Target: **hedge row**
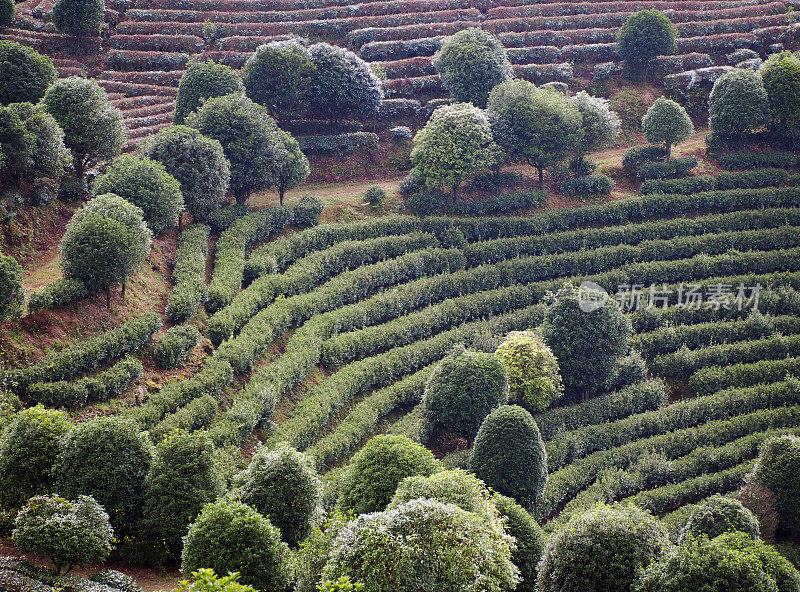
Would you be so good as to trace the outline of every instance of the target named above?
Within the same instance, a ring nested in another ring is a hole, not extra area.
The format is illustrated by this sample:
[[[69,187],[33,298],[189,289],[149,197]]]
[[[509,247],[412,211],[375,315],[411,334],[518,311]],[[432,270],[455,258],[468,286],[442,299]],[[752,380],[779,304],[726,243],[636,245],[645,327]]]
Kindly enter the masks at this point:
[[[137,358],[127,357],[107,370],[95,376],[70,381],[40,382],[29,385],[27,393],[32,402],[42,404],[48,407],[75,409],[82,407],[88,403],[101,402],[123,394],[135,380],[141,377],[143,370],[142,364]]]
[[[651,179],[644,182],[641,187],[641,194],[659,193],[680,194],[688,194],[717,189],[721,190],[745,188],[757,188],[777,186],[785,182],[788,177],[788,172],[782,169],[772,168],[766,168],[748,171],[722,173],[716,177],[705,175],[669,180]]]
[[[154,313],[147,313],[101,335],[60,351],[51,353],[39,362],[26,368],[7,371],[1,376],[7,389],[16,393],[25,393],[34,382],[55,382],[69,380],[81,374],[95,371],[106,362],[137,349],[149,340],[151,336],[161,328],[160,317]]]
[[[152,427],[149,432],[152,440],[157,443],[165,437],[176,430],[195,431],[211,423],[218,411],[219,404],[213,395],[207,394],[193,400]]]
[[[626,151],[623,157],[622,164],[623,168],[628,174],[633,175],[641,164],[648,162],[662,161],[666,156],[667,152],[663,146],[657,145],[647,145],[645,146],[636,146],[631,148]]]
[[[197,327],[193,325],[175,325],[165,332],[156,345],[154,352],[155,357],[160,367],[166,370],[172,369],[178,366],[184,361],[189,350],[196,346],[201,341],[201,334]]]
[[[761,152],[757,152],[749,150],[741,150],[743,151],[727,152],[722,154],[718,157],[718,161],[721,166],[728,169],[741,169],[759,167],[770,167],[785,168],[794,167],[800,165],[800,154],[788,151],[783,152],[779,151]]]
[[[420,444],[425,445],[429,440],[433,433],[434,423],[425,405],[420,403],[387,429],[387,433],[406,436],[411,440]]]
[[[331,135],[299,136],[297,140],[303,153],[308,154],[351,154],[357,152],[362,152],[368,154],[376,154],[379,149],[379,139],[376,133],[368,132],[349,132],[341,134]]]
[[[242,285],[244,268],[245,252],[257,242],[279,231],[292,222],[292,210],[284,206],[276,206],[245,215],[238,219],[225,231],[220,235],[216,248],[213,273],[208,292],[207,308],[211,313],[230,303]]]
[[[88,296],[88,291],[85,285],[79,280],[67,278],[62,278],[50,283],[38,292],[31,294],[28,305],[29,314],[34,314],[43,310],[66,305],[76,300],[84,298]]]
[[[540,205],[546,201],[548,195],[543,191],[519,191],[491,197],[486,199],[471,202],[459,201],[449,203],[446,208],[448,214],[476,216],[482,216],[516,212],[533,208]]]
[[[657,179],[664,179],[679,176],[684,174],[698,166],[698,159],[693,156],[684,156],[661,162],[654,161],[642,163],[637,169],[637,177],[644,180]]]
[[[166,309],[167,316],[174,322],[184,322],[196,314],[200,304],[207,296],[207,288],[205,282],[205,274],[206,260],[208,253],[208,239],[210,232],[210,227],[203,224],[193,224],[181,233],[179,238],[173,275],[175,286],[169,294]]]
[[[797,376],[800,372],[800,358],[787,358],[776,360],[763,360],[753,363],[741,363],[723,367],[717,366],[712,366],[701,369],[688,380],[688,388],[700,396],[736,385],[741,386],[749,386],[781,380],[788,375]]]

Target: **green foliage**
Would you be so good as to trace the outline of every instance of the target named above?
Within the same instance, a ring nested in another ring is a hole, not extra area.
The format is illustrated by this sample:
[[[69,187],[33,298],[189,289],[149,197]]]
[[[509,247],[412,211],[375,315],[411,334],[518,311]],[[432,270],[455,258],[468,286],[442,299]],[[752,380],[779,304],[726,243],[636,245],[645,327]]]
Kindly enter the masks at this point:
[[[346,527],[337,538],[323,576],[327,580],[346,575],[364,584],[365,589],[377,592],[456,592],[479,589],[496,592],[513,589],[518,581],[517,571],[510,560],[512,539],[499,527],[485,518],[452,505],[428,499],[416,499],[387,511],[361,516]]]
[[[67,573],[76,565],[83,565],[105,560],[110,552],[113,532],[108,515],[98,503],[90,496],[81,495],[74,501],[57,496],[42,495],[31,498],[16,517],[12,535],[17,548],[24,553],[32,553],[41,557],[48,557],[53,563],[58,574],[65,567]]]
[[[160,367],[167,370],[178,367],[184,361],[189,350],[195,347],[200,342],[201,334],[195,325],[176,325],[166,331],[157,344],[155,348],[154,353]]]
[[[488,198],[474,201],[459,201],[448,203],[446,209],[446,213],[482,217],[490,215],[518,213],[522,210],[531,209],[544,203],[547,199],[547,193],[540,190],[536,191],[524,190],[510,193],[505,193]]]
[[[19,508],[31,497],[51,491],[55,480],[51,472],[58,456],[60,439],[73,427],[65,413],[46,409],[38,405],[16,413],[0,439],[0,503],[4,508],[13,509]]]
[[[634,146],[626,151],[622,161],[622,165],[626,173],[630,175],[634,174],[638,168],[640,164],[647,162],[661,161],[666,157],[667,153],[665,148],[661,146]]]
[[[219,142],[205,137],[197,130],[181,125],[176,125],[161,130],[149,139],[142,149],[142,156],[162,164],[168,173],[178,181],[184,201],[195,221],[205,220],[224,203],[230,179],[230,165]]]
[[[321,592],[361,592],[363,589],[363,585],[359,582],[351,582],[349,576],[342,576],[335,580],[326,580],[320,583],[316,588]]]
[[[725,142],[737,142],[761,130],[771,123],[772,117],[768,95],[761,77],[754,70],[734,68],[720,76],[715,82],[709,97],[709,124],[713,134]]]
[[[691,120],[683,107],[674,101],[660,96],[649,108],[642,121],[642,130],[650,144],[665,144],[668,159],[672,147],[689,138],[694,131],[694,127]]]
[[[694,155],[689,155],[662,162],[645,162],[640,165],[637,170],[637,177],[644,180],[669,178],[683,175],[698,166],[698,160]]]
[[[499,514],[484,483],[472,475],[461,469],[440,471],[430,476],[413,476],[405,478],[399,485],[387,509],[395,509],[414,499],[428,499],[445,504],[451,504],[461,509],[478,515],[497,526]]]
[[[431,188],[449,188],[455,196],[459,186],[466,177],[490,167],[498,162],[501,150],[493,141],[489,123],[483,111],[468,103],[458,103],[437,108],[427,123],[413,138],[414,146],[411,152],[411,161],[415,167],[413,174]]]
[[[319,198],[312,196],[305,196],[293,207],[293,221],[296,226],[300,228],[309,228],[315,225],[324,208],[324,204]]]
[[[612,374],[616,360],[627,353],[632,329],[629,320],[620,309],[608,303],[596,309],[585,312],[581,309],[585,299],[593,295],[567,284],[556,293],[546,315],[542,330],[543,336],[558,360],[565,389],[569,393],[582,393],[584,397],[600,390]]]
[[[276,41],[259,46],[255,52],[247,61],[242,69],[242,80],[247,96],[255,102],[268,108],[271,114],[279,120],[302,115],[306,108],[316,72],[316,68],[311,61],[311,56],[307,48],[295,39],[284,41]]]
[[[434,189],[422,188],[404,197],[403,202],[406,208],[416,216],[423,217],[434,214],[441,209],[443,202],[443,196],[439,190]]]
[[[773,127],[778,136],[789,140],[793,140],[800,136],[800,58],[790,52],[782,52],[770,56],[768,60],[762,64],[758,71],[762,79],[768,97],[770,110],[773,116]]]
[[[108,513],[118,537],[130,533],[142,510],[144,482],[153,460],[153,448],[147,435],[139,431],[138,426],[129,419],[113,417],[93,419],[78,425],[64,438],[61,452],[54,468],[56,479],[56,491],[65,496],[90,495],[99,501]]]
[[[800,163],[800,154],[788,151],[775,151],[757,152],[750,150],[741,150],[722,153],[718,158],[719,165],[727,169],[744,169],[756,167],[769,167],[788,168],[796,166]]]
[[[481,426],[476,438],[470,465],[475,475],[495,491],[514,499],[526,508],[532,508],[543,494],[547,478],[547,459],[543,442],[537,426],[529,412],[516,405],[500,406],[488,415]]]
[[[433,62],[434,66],[441,77],[443,85],[456,103],[470,103],[480,108],[485,108],[490,91],[497,85],[513,78],[513,72],[502,43],[492,34],[477,28],[470,28],[459,32],[444,41]]]
[[[608,176],[601,174],[592,174],[568,179],[562,183],[561,190],[564,194],[569,196],[578,197],[583,200],[590,199],[596,199],[610,194],[614,187],[614,183]]]
[[[193,571],[207,566],[218,573],[239,572],[242,583],[260,590],[283,590],[288,584],[288,548],[280,539],[280,532],[264,517],[251,507],[238,502],[221,500],[205,506],[197,519],[191,526],[184,540],[181,571]]]
[[[437,471],[440,465],[430,451],[404,437],[389,435],[378,435],[373,438],[358,452],[354,455],[343,477],[339,504],[344,511],[359,514],[381,511],[389,504],[399,484],[404,478],[415,475],[427,476]]]
[[[235,93],[241,93],[244,89],[238,73],[228,66],[209,61],[191,63],[186,72],[181,78],[179,83],[175,109],[173,115],[173,121],[176,125],[183,124],[189,114],[196,111],[209,99]]]
[[[230,573],[226,576],[217,576],[212,569],[202,568],[195,571],[191,572],[192,580],[182,580],[173,592],[256,592],[253,587],[239,582],[239,573]]]
[[[425,386],[423,402],[430,413],[447,428],[459,435],[470,439],[474,437],[484,419],[493,409],[507,402],[509,393],[509,378],[505,367],[498,356],[482,352],[466,351],[455,351],[443,359],[435,368]]]
[[[386,197],[385,191],[379,187],[371,187],[366,191],[364,196],[366,201],[372,208],[376,209],[380,209]]]
[[[692,511],[684,527],[682,536],[690,535],[698,538],[702,534],[712,539],[726,532],[743,532],[753,539],[759,539],[759,522],[755,515],[737,500],[719,495],[714,495],[697,505]]]
[[[631,70],[637,72],[647,67],[651,60],[660,55],[666,55],[675,53],[677,30],[666,15],[655,9],[649,9],[640,11],[628,18],[616,34],[617,52]]]
[[[52,10],[52,21],[58,31],[62,33],[80,38],[85,35],[97,36],[104,19],[105,0],[56,0]]]
[[[295,577],[295,591],[300,592],[317,592],[319,583],[322,579],[322,572],[330,556],[333,543],[343,529],[352,518],[341,513],[338,509],[334,508],[328,515],[322,524],[314,524],[309,535],[301,543],[294,557]]]
[[[308,160],[301,150],[298,141],[289,133],[277,128],[276,132],[278,144],[275,157],[272,163],[272,174],[274,178],[274,186],[279,194],[279,201],[282,206],[285,192],[303,183],[310,173],[310,169]]]
[[[208,252],[208,239],[210,232],[210,227],[202,224],[195,223],[183,231],[178,240],[173,278],[175,285],[168,297],[166,313],[171,320],[178,323],[186,321],[196,314],[201,302],[207,298],[207,289],[205,281],[206,264]]]
[[[511,558],[512,563],[519,569],[521,581],[515,590],[519,592],[536,592],[537,566],[544,552],[546,538],[542,529],[531,515],[511,498],[496,493],[492,498],[496,507],[505,521],[505,531],[516,540],[516,547],[512,553]]]
[[[21,317],[23,311],[22,307],[25,297],[23,279],[23,272],[21,267],[13,257],[5,255],[0,251],[0,322],[10,319],[15,319]]]
[[[565,527],[555,533],[548,539],[543,557],[539,565],[538,592],[583,592],[587,590],[598,592],[631,592],[636,584],[638,570],[648,567],[652,562],[660,560],[671,548],[667,532],[661,523],[646,512],[634,506],[613,506],[599,505],[582,515],[573,516]]]
[[[110,159],[120,153],[126,141],[126,134],[121,111],[111,104],[105,92],[95,81],[73,76],[65,79],[59,79],[48,88],[42,100],[44,107],[55,119],[64,132],[64,143],[72,152],[75,174],[78,179],[82,179],[87,166],[97,161]]]
[[[15,0],[2,0],[0,3],[0,27],[6,26],[11,24],[14,22],[15,14]]]
[[[578,160],[582,160],[586,153],[593,152],[609,146],[619,138],[621,127],[621,121],[618,115],[610,108],[608,100],[590,95],[583,90],[574,96],[574,104],[581,116],[581,135],[576,149]]]
[[[10,40],[0,40],[0,79],[4,81],[0,93],[0,104],[4,105],[27,102],[35,104],[42,98],[46,90],[56,79],[57,73],[50,58],[41,54],[33,49]]]
[[[763,569],[776,583],[778,592],[800,592],[800,573],[787,559],[780,554],[776,548],[761,541],[748,537],[745,533],[733,532],[728,532],[716,538],[714,542],[727,547],[754,559],[760,563]]]
[[[545,410],[564,392],[557,360],[550,349],[538,334],[532,331],[511,332],[495,352],[505,366],[509,377],[509,402],[520,405],[532,412]]]
[[[119,571],[112,569],[105,569],[95,573],[91,576],[90,581],[104,584],[121,592],[142,592],[140,588],[133,577]]]
[[[764,486],[775,495],[775,504],[779,517],[779,527],[791,533],[796,534],[800,533],[800,508],[797,503],[800,492],[800,482],[797,478],[800,470],[800,438],[788,435],[778,438],[772,439],[764,443],[753,472],[754,481]]]
[[[237,477],[235,492],[239,500],[253,507],[270,520],[280,531],[282,540],[292,546],[298,545],[310,532],[314,518],[319,511],[321,488],[316,472],[305,455],[282,443],[274,451],[263,447],[256,452],[246,470]]]

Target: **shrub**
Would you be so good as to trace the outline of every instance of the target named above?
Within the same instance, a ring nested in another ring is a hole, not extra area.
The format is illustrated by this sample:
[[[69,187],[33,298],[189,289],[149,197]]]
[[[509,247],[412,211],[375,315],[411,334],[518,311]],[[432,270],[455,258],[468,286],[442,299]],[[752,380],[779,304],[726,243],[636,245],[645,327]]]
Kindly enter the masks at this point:
[[[512,563],[519,569],[521,580],[515,591],[520,592],[536,592],[537,566],[543,555],[546,539],[542,529],[531,515],[511,498],[496,493],[492,498],[501,515],[505,520],[505,531],[516,540],[516,547],[512,553],[511,558]]]
[[[797,166],[800,161],[800,154],[793,152],[781,151],[756,152],[749,150],[726,152],[718,157],[719,164],[724,168],[729,169],[743,169],[757,167],[770,167],[787,168]]]
[[[713,133],[725,142],[730,141],[735,142],[745,138],[767,126],[771,121],[771,116],[768,96],[761,77],[753,70],[736,68],[726,72],[716,80],[709,96],[709,125]]]
[[[141,592],[141,588],[136,583],[133,577],[116,570],[110,569],[106,569],[95,573],[89,580],[111,587],[121,592]]]
[[[445,504],[452,504],[461,509],[478,515],[496,526],[500,525],[498,509],[494,506],[485,484],[472,475],[461,469],[440,471],[428,477],[424,476],[413,476],[405,478],[399,485],[387,509],[395,509],[414,499],[428,499]]]
[[[470,102],[477,107],[485,108],[490,91],[497,85],[513,77],[513,72],[502,43],[492,34],[477,28],[470,28],[459,32],[445,40],[432,63],[441,77],[442,83],[455,102],[464,103]]]
[[[611,390],[618,390],[633,385],[642,381],[646,378],[648,368],[646,363],[639,352],[634,350],[627,355],[617,359],[610,380],[605,387]]]
[[[230,94],[243,92],[244,88],[238,73],[228,66],[209,61],[191,63],[179,82],[175,108],[173,115],[173,121],[176,125],[183,124],[187,116],[202,106],[204,102],[211,98],[220,97]]]
[[[633,590],[636,583],[638,571],[661,559],[671,548],[667,532],[663,525],[648,513],[634,506],[612,506],[600,505],[583,514],[573,516],[565,527],[555,532],[547,541],[543,557],[539,565],[538,592],[581,592],[588,589],[598,592],[628,592]]]
[[[292,546],[296,546],[308,536],[314,519],[319,510],[321,491],[319,479],[306,456],[287,445],[283,444],[273,450],[262,447],[256,452],[247,468],[237,479],[236,494],[241,501],[253,507],[270,520],[280,531],[282,540]]]
[[[634,174],[641,163],[648,162],[663,160],[667,156],[667,152],[665,148],[661,146],[636,146],[627,150],[624,155],[622,162],[624,170],[629,174]]]
[[[105,508],[119,538],[130,532],[141,512],[143,503],[143,485],[153,460],[153,448],[146,434],[139,431],[138,426],[132,421],[117,416],[90,420],[77,426],[65,438],[54,471],[56,478],[56,491],[64,496],[91,495]]]
[[[800,134],[800,58],[790,52],[782,52],[771,56],[759,68],[758,73],[762,78],[769,102],[770,109],[773,116],[773,126],[779,137],[794,141]]]
[[[180,582],[174,592],[256,592],[252,586],[239,583],[239,573],[230,573],[226,576],[217,576],[212,569],[202,568],[192,572],[191,571],[192,581],[184,580]]]
[[[167,173],[177,180],[185,203],[195,221],[205,220],[224,203],[230,179],[230,165],[219,142],[205,137],[197,130],[180,125],[162,129],[149,139],[142,149],[141,155],[163,165]]]
[[[617,52],[631,70],[637,72],[647,67],[652,60],[660,55],[671,54],[675,52],[677,29],[666,15],[655,9],[649,9],[640,11],[628,18],[616,34]]]
[[[212,228],[219,232],[226,230],[237,220],[251,212],[250,208],[245,205],[225,205],[216,210],[209,218],[208,223]]]
[[[317,584],[323,580],[322,572],[329,558],[333,543],[341,531],[351,519],[343,514],[335,507],[322,523],[313,525],[311,533],[301,544],[295,555],[295,591],[300,592],[318,592]]]
[[[437,471],[439,463],[428,450],[404,437],[389,435],[380,435],[372,438],[352,459],[342,478],[341,494],[338,503],[345,512],[351,511],[355,514],[361,514],[383,510],[389,504],[399,484],[404,478],[415,475],[427,476]]]
[[[448,203],[446,210],[449,213],[472,216],[483,216],[517,212],[535,207],[544,203],[548,197],[545,191],[539,190],[537,191],[520,191],[502,194],[486,199],[477,200],[472,202],[460,201]]]
[[[2,0],[0,3],[0,27],[6,26],[11,24],[14,22],[15,12],[15,4],[14,0]]]
[[[375,209],[379,209],[383,204],[386,197],[385,191],[379,187],[370,187],[366,192],[364,197],[367,202],[371,207]]]
[[[195,223],[182,232],[178,240],[175,265],[173,272],[173,277],[175,284],[168,297],[166,313],[171,320],[178,323],[186,321],[196,314],[200,303],[207,298],[207,290],[205,280],[206,263],[208,252],[208,239],[210,232],[210,228],[203,224]]]
[[[72,152],[75,175],[77,179],[83,179],[86,168],[99,161],[110,159],[120,153],[126,141],[125,129],[122,112],[111,104],[106,93],[95,81],[73,76],[65,79],[59,79],[48,88],[42,100],[44,107],[55,119],[64,132],[64,144]]]
[[[80,495],[75,502],[58,496],[33,496],[16,517],[12,536],[18,549],[22,552],[50,558],[59,574],[64,567],[67,573],[76,565],[86,565],[98,560],[103,562],[110,552],[113,530],[110,524],[108,515],[92,497]]]
[[[5,430],[0,441],[0,503],[4,508],[11,509],[19,508],[31,497],[51,491],[55,480],[52,474],[52,469],[58,457],[60,440],[73,426],[64,412],[45,409],[39,405],[18,412]]]
[[[406,208],[411,212],[417,216],[424,217],[434,214],[442,207],[443,201],[443,196],[439,190],[423,188],[405,197],[403,201]]]
[[[526,508],[531,508],[543,494],[547,478],[547,460],[543,442],[537,426],[529,412],[518,406],[502,406],[489,413],[478,431],[470,463],[471,468],[475,475],[495,491],[513,498]]]
[[[411,592],[423,589],[430,592],[452,592],[481,588],[495,590],[512,589],[518,581],[517,571],[511,562],[511,538],[500,529],[495,528],[483,518],[452,505],[426,499],[417,499],[387,511],[361,516],[344,528],[334,543],[330,558],[323,573],[324,579],[333,579],[345,575],[363,583],[366,589],[378,592]]]
[[[658,179],[650,179],[643,182],[639,191],[644,195],[656,193],[671,194],[681,194],[686,195],[706,191],[711,191],[715,189],[717,184],[717,178],[707,175],[699,175],[682,178],[666,180]]]
[[[304,196],[295,206],[293,210],[293,220],[295,225],[300,228],[310,228],[316,224],[318,218],[324,209],[324,205],[320,199],[312,196]]]
[[[745,534],[737,532],[730,532],[719,536],[713,541],[729,548],[751,557],[759,562],[764,571],[776,582],[778,592],[800,592],[800,574],[787,558],[781,555],[778,548],[766,544],[759,540],[752,539]]]
[[[698,159],[694,156],[684,156],[664,162],[646,162],[640,165],[637,170],[637,176],[641,179],[645,180],[654,179],[663,179],[682,175],[698,166]]]
[[[458,435],[472,440],[486,416],[495,408],[506,403],[508,399],[509,387],[508,373],[499,357],[493,354],[457,350],[446,357],[437,365],[426,383],[423,402],[433,417]]]
[[[50,58],[37,52],[33,49],[10,40],[0,40],[0,79],[4,80],[0,91],[0,104],[4,105],[27,102],[35,104],[44,96],[46,89],[57,79],[57,73]]]
[[[22,268],[13,257],[7,256],[0,252],[0,323],[8,319],[14,319],[20,317],[23,311],[22,306],[25,298]]]
[[[285,192],[296,187],[305,181],[311,173],[308,160],[301,150],[298,142],[291,134],[277,128],[278,151],[272,162],[274,185],[279,195],[279,203],[283,205]]]
[[[561,190],[565,195],[581,197],[596,198],[610,194],[614,186],[614,182],[610,178],[605,175],[599,174],[592,174],[590,175],[567,179],[561,186]]]
[[[192,571],[206,566],[218,573],[239,573],[243,584],[251,585],[259,590],[281,590],[288,585],[287,575],[289,550],[280,539],[280,532],[253,508],[238,502],[221,500],[205,506],[198,518],[191,526],[184,540],[181,571]]]
[[[62,33],[80,38],[85,35],[97,36],[104,19],[105,0],[57,0],[53,6],[52,13],[52,21],[58,31]]]
[[[800,533],[800,508],[796,502],[800,494],[800,483],[796,477],[800,468],[800,437],[787,435],[769,440],[763,444],[758,460],[753,470],[754,482],[763,485],[775,495],[775,504],[779,517],[779,528],[795,534]]]
[[[672,146],[676,145],[689,138],[694,132],[694,127],[691,120],[683,107],[674,101],[660,96],[649,108],[642,121],[642,129],[648,141],[652,144],[664,144],[666,151],[666,158],[669,159]]]
[[[621,127],[621,121],[618,115],[610,109],[608,100],[598,97],[594,97],[582,90],[574,98],[574,104],[581,116],[581,132],[576,147],[575,164],[576,172],[580,175],[584,173],[579,169],[584,165],[584,158],[587,153],[596,151],[609,146],[619,138]]]
[[[712,539],[726,532],[742,532],[754,539],[759,539],[759,522],[755,515],[737,500],[719,495],[714,495],[697,505],[692,511],[682,531],[682,536],[690,535],[696,538],[702,534]]]
[[[166,331],[157,344],[155,348],[154,353],[160,367],[166,370],[172,369],[177,367],[184,361],[189,350],[195,347],[200,341],[201,335],[198,329],[193,325],[176,325]]]
[[[511,332],[497,349],[496,352],[508,372],[509,382],[509,402],[520,405],[532,412],[545,410],[564,392],[557,360],[550,349],[538,334],[532,331]]]

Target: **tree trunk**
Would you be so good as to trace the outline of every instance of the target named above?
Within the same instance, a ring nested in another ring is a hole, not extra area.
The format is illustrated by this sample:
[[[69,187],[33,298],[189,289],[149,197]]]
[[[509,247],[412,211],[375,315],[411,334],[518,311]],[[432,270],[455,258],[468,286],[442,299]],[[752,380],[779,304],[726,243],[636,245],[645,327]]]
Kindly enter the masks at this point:
[[[126,286],[127,284],[126,279],[123,279],[121,290],[121,296],[123,300],[124,300],[126,292]]]
[[[283,205],[284,201],[285,188],[281,187],[278,189],[279,195],[279,201],[280,205]]]
[[[179,212],[178,217],[178,229],[180,233],[183,230],[182,225],[182,212]]]
[[[249,196],[246,194],[235,193],[234,195],[235,199],[237,205],[244,205],[247,200]]]
[[[543,168],[541,167],[537,167],[538,171],[538,185],[541,190],[543,187]]]
[[[458,193],[458,185],[454,185],[452,188],[452,195],[451,193],[452,200],[454,203],[457,199]]]
[[[667,143],[665,144],[666,152],[666,159],[667,161],[671,159],[671,144]]]
[[[80,180],[83,179],[85,172],[85,163],[82,156],[76,155],[73,160],[73,166],[75,170],[75,174],[76,178]]]
[[[110,287],[107,286],[104,288],[106,296],[106,300],[107,308],[111,309],[110,308]]]

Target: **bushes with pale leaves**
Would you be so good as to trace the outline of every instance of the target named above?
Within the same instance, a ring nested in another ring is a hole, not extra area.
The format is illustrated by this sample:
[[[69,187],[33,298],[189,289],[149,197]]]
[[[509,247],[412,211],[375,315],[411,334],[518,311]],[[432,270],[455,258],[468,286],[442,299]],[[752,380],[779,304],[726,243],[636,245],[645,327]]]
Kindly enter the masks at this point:
[[[550,349],[538,334],[532,331],[511,332],[497,349],[496,353],[505,366],[509,377],[509,402],[520,405],[532,412],[545,410],[563,393],[563,389],[558,362]]]

